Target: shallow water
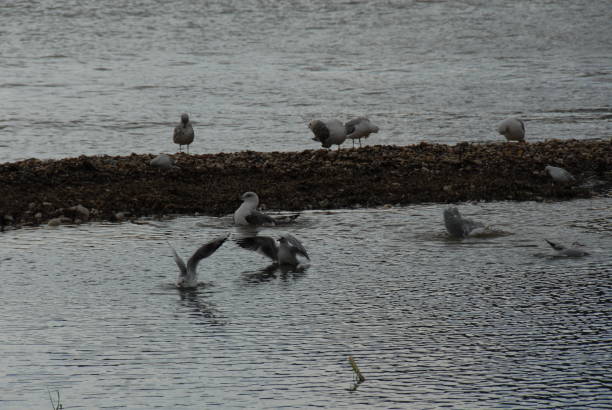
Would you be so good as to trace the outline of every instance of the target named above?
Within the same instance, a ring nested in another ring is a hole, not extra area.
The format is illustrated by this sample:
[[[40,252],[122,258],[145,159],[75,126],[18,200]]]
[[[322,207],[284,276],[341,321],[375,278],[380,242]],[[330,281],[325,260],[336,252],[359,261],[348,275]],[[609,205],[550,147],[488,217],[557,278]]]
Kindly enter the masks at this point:
[[[200,266],[201,288],[183,293],[172,286],[178,272],[165,240],[169,240],[185,258],[202,243],[222,233],[242,234],[227,218],[184,217],[163,221],[115,224],[104,223],[11,231],[1,234],[0,267],[3,277],[0,317],[2,363],[0,407],[14,409],[49,407],[48,391],[60,391],[64,408],[203,408],[218,405],[234,408],[302,408],[309,406],[336,408],[436,408],[444,406],[463,408],[603,408],[612,402],[608,381],[612,368],[610,353],[612,241],[608,198],[554,203],[511,202],[460,204],[462,214],[483,222],[501,234],[492,237],[449,240],[442,222],[443,205],[429,204],[394,208],[304,212],[289,231],[302,240],[313,260],[303,272],[263,272],[269,262],[261,255],[239,248],[230,240]],[[543,238],[569,243],[579,240],[592,254],[586,258],[554,258]],[[367,380],[355,390],[347,355],[353,356]],[[281,229],[261,229],[260,234],[277,235]]]
[[[367,143],[403,145],[418,142],[500,141],[495,124],[514,114],[526,119],[528,141],[539,141],[549,138],[611,138],[612,132],[611,79],[612,22],[608,0],[563,1],[343,1],[296,0],[280,3],[262,0],[194,2],[178,0],[137,2],[44,0],[37,2],[17,0],[0,4],[0,162],[29,158],[61,158],[81,155],[177,152],[170,136],[181,112],[190,113],[197,134],[191,153],[209,153],[245,150],[290,151],[319,148],[306,126],[310,119],[336,117],[344,121],[355,115],[368,115],[382,130]]]

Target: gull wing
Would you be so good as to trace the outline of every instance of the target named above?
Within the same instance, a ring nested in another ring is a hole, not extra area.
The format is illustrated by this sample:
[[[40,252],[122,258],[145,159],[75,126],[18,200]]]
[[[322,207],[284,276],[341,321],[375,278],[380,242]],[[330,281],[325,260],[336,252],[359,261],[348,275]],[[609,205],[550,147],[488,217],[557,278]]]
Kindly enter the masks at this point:
[[[292,247],[295,252],[300,254],[310,260],[309,256],[306,250],[300,241],[292,235],[288,233],[286,233],[282,235]]]
[[[194,253],[189,259],[187,265],[187,271],[191,272],[195,272],[196,268],[198,264],[202,259],[206,258],[215,252],[228,238],[229,234],[224,235],[226,236],[220,236],[205,244],[198,248]]]
[[[174,259],[182,275],[186,275],[187,273],[187,267],[186,267],[184,262],[180,256],[178,255],[176,251],[169,242],[167,242],[171,250],[172,250]]]
[[[271,217],[256,210],[253,210],[250,214],[245,217],[246,221],[250,224],[255,225],[267,225],[265,224],[275,225],[275,220]]]
[[[275,240],[273,238],[264,236],[258,236],[252,237],[240,238],[235,241],[240,247],[257,252],[275,261],[278,259],[278,247]]]

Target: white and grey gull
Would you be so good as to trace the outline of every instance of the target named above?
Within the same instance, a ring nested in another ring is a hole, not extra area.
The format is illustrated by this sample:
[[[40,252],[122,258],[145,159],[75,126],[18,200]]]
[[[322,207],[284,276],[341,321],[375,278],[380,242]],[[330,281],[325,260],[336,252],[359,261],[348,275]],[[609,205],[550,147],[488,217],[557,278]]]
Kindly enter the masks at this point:
[[[331,119],[329,120],[311,120],[308,126],[314,135],[313,140],[321,142],[322,146],[325,148],[329,148],[333,145],[337,145],[340,151],[340,145],[347,139],[347,130],[345,125],[337,119]]]
[[[164,169],[176,169],[181,168],[174,164],[176,164],[174,159],[168,155],[166,154],[161,154],[153,158],[150,162],[150,166],[155,168]]]
[[[555,243],[546,239],[545,240],[556,252],[555,256],[568,257],[581,257],[589,255],[589,253],[581,249],[573,248],[569,248],[559,243]]]
[[[347,134],[347,138],[352,139],[354,148],[354,140],[358,139],[360,148],[361,146],[361,138],[368,138],[371,133],[378,133],[379,127],[373,124],[368,118],[364,117],[358,117],[345,123],[345,129]]]
[[[184,113],[181,116],[181,121],[174,129],[173,138],[173,142],[179,145],[179,151],[183,150],[182,149],[182,145],[187,145],[187,153],[189,153],[189,146],[194,140],[194,131],[191,122],[190,122],[188,114]]]
[[[457,207],[447,207],[443,213],[445,226],[448,232],[452,237],[463,238],[480,233],[484,232],[485,228],[484,224],[462,217]]]
[[[168,243],[173,253],[174,259],[179,269],[179,274],[176,281],[176,286],[179,288],[184,289],[197,287],[197,266],[201,260],[210,256],[227,240],[229,233],[223,236],[220,236],[206,243],[198,248],[188,260],[186,265],[182,258],[178,255],[176,251],[168,241]]]
[[[498,132],[502,135],[509,141],[525,141],[525,127],[524,123],[521,119],[517,118],[508,118],[500,123],[497,128]]]
[[[294,214],[283,216],[272,217],[261,212],[257,209],[259,204],[259,196],[254,192],[249,191],[242,194],[240,198],[243,202],[240,206],[234,213],[233,217],[235,225],[252,226],[273,226],[286,224],[295,220],[300,214]]]
[[[245,237],[236,239],[236,243],[242,248],[255,251],[271,259],[280,265],[289,265],[296,266],[300,264],[298,256],[302,256],[308,260],[310,260],[308,253],[300,241],[290,234],[284,233],[279,237],[277,242],[273,237],[263,236]]]

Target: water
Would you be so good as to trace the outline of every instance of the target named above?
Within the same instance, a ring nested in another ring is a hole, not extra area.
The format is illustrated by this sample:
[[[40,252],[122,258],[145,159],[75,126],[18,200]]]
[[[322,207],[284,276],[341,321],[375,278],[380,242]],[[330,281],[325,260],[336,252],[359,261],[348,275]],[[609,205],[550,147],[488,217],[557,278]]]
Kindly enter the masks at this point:
[[[458,241],[447,238],[442,221],[442,205],[428,204],[400,208],[304,212],[290,231],[306,245],[313,262],[303,272],[264,273],[269,261],[256,253],[241,249],[231,239],[199,266],[200,279],[206,285],[188,293],[172,287],[178,271],[165,240],[169,240],[185,258],[202,243],[225,232],[239,233],[228,217],[185,217],[147,224],[94,224],[4,232],[0,251],[2,355],[0,408],[48,408],[47,389],[60,391],[65,408],[206,408],[218,405],[233,408],[301,408],[312,406],[335,408],[436,408],[444,406],[463,408],[580,408],[609,406],[612,400],[608,381],[612,369],[610,336],[612,245],[609,199],[549,203],[477,203],[460,205],[463,214],[489,224],[499,235]],[[554,258],[543,238],[583,244],[592,254],[584,258]],[[353,356],[367,379],[354,392],[348,390],[354,385],[347,355]],[[277,228],[261,230],[262,235],[281,233]]]
[[[199,267],[203,288],[181,293],[172,285],[178,272],[165,241],[170,240],[185,258],[203,242],[225,232],[237,233],[229,218],[185,216],[151,224],[104,223],[11,231],[0,234],[0,272],[2,276],[0,322],[0,409],[49,408],[48,392],[60,391],[64,408],[280,408],[316,406],[334,408],[585,408],[610,407],[610,321],[612,225],[609,198],[552,203],[460,203],[462,213],[496,227],[500,235],[457,241],[447,239],[442,222],[442,204],[427,204],[398,208],[304,213],[290,231],[304,242],[313,261],[305,271],[267,273],[268,260],[228,242]],[[245,150],[293,151],[317,147],[305,125],[314,118],[369,116],[382,130],[366,142],[403,145],[418,142],[500,141],[494,125],[512,114],[526,119],[528,140],[610,138],[612,22],[608,1],[375,1],[212,1],[15,1],[0,4],[0,162],[31,158],[60,158],[80,155],[176,152],[170,134],[182,111],[190,113],[197,132],[192,154]],[[583,243],[592,255],[577,259],[552,258],[544,239]],[[367,379],[355,390],[347,355],[353,355]]]
[[[197,134],[192,153],[248,150],[292,151],[318,147],[306,126],[310,119],[336,117],[344,121],[355,115],[368,115],[382,130],[367,142],[403,145],[418,142],[500,141],[495,124],[514,114],[526,119],[528,140],[612,137],[611,75],[612,27],[608,0],[552,1],[352,1],[338,2],[297,0],[289,2],[257,1],[98,1],[17,0],[0,4],[0,162],[29,158],[58,158],[82,155],[176,152],[170,136],[181,112],[190,113]]]

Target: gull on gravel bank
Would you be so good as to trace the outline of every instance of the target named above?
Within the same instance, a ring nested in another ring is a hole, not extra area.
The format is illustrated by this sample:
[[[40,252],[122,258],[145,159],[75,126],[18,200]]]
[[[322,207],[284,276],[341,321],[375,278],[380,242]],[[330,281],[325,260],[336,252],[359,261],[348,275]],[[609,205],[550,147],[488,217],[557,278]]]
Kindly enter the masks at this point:
[[[337,145],[340,151],[340,145],[347,139],[347,130],[344,124],[335,118],[330,120],[311,120],[308,126],[314,135],[313,140],[321,142],[322,146],[325,148],[329,148],[333,145]]]
[[[525,128],[524,123],[521,119],[515,118],[510,118],[503,121],[499,124],[497,129],[499,133],[505,137],[509,141],[524,141],[525,133]]]
[[[233,217],[235,225],[275,226],[289,223],[295,220],[300,214],[295,214],[284,216],[272,217],[257,210],[259,203],[259,198],[257,194],[249,191],[242,194],[240,198],[243,202],[240,206],[234,213]]]
[[[225,242],[229,235],[228,233],[226,235],[218,237],[207,243],[199,247],[188,260],[186,266],[183,260],[169,242],[168,243],[173,253],[174,259],[180,271],[175,285],[179,288],[184,289],[197,287],[197,267],[199,262],[203,259],[211,255]]]
[[[175,161],[173,158],[166,154],[160,154],[154,158],[150,161],[150,165],[155,168],[164,169],[179,168],[181,168],[175,165]]]
[[[545,167],[545,172],[556,182],[566,183],[571,182],[575,180],[574,176],[566,170],[562,168],[549,165]]]
[[[462,217],[457,207],[449,207],[444,210],[444,220],[445,226],[450,236],[457,238],[463,238],[480,233],[484,232],[485,228],[484,224]]]
[[[309,260],[309,255],[300,241],[292,235],[285,233],[278,238],[278,242],[271,237],[265,236],[244,237],[236,239],[236,243],[242,248],[255,251],[271,259],[280,265],[288,265],[295,266],[299,265],[298,255],[302,256]]]
[[[546,239],[544,240],[556,251],[557,251],[555,256],[570,257],[581,257],[589,255],[589,253],[580,249],[574,248],[569,248],[561,244],[550,241]]]
[[[352,139],[354,148],[354,140],[357,139],[359,140],[359,145],[361,148],[361,138],[368,138],[371,133],[378,133],[379,127],[371,123],[369,119],[365,117],[358,117],[345,123],[345,127],[347,135],[347,138]]]
[[[174,129],[173,138],[173,142],[179,145],[179,151],[182,151],[182,145],[187,145],[187,153],[189,153],[189,146],[194,140],[194,131],[191,123],[190,122],[188,114],[184,113],[181,116],[181,121]]]

